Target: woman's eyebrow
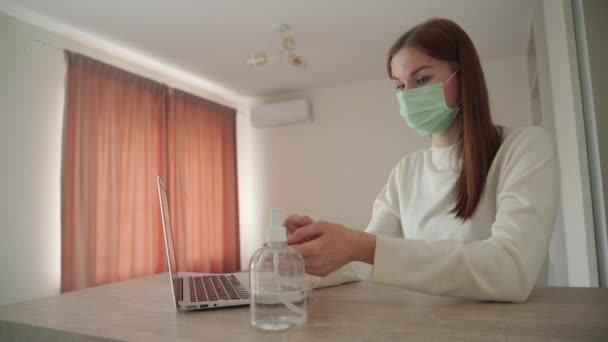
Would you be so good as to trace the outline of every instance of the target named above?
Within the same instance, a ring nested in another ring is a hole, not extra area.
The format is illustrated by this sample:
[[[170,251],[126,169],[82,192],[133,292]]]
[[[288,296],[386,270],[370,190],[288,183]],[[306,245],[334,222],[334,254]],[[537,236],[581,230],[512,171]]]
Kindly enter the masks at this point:
[[[410,77],[414,76],[416,74],[422,70],[429,68],[428,69],[432,68],[431,67],[430,65],[425,65],[420,67],[419,67],[412,72],[410,73]]]

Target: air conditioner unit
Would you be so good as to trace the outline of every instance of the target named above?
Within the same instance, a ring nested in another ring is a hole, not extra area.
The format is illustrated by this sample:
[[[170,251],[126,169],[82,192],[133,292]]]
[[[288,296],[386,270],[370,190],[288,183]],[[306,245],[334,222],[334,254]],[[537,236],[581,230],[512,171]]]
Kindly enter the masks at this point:
[[[274,103],[260,105],[252,108],[250,114],[251,122],[253,127],[258,128],[281,125],[312,122],[312,116],[311,107],[309,101],[305,99],[298,99],[296,100],[292,100]]]

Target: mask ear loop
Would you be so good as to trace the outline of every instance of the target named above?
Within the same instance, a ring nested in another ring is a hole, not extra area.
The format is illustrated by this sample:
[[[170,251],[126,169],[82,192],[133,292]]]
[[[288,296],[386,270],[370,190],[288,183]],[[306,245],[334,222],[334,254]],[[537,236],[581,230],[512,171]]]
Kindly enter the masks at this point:
[[[447,84],[454,76],[459,70],[459,66],[444,83],[443,81],[443,85]]]
[[[460,67],[459,65],[458,67],[445,82],[442,83],[442,86],[445,86],[454,76],[458,71],[459,71]],[[457,111],[460,111],[459,104],[460,106],[461,100],[460,98],[455,107],[450,109],[457,109]],[[454,116],[455,118],[455,115]]]

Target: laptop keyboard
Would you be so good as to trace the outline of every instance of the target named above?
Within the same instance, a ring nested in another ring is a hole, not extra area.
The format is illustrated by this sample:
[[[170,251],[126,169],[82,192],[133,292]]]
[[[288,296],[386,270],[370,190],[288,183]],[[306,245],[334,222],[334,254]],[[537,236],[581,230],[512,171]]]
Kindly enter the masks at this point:
[[[249,299],[249,292],[241,285],[235,275],[208,275],[206,276],[196,276],[188,277],[188,281],[190,286],[190,299],[192,302],[225,300],[238,299]]]

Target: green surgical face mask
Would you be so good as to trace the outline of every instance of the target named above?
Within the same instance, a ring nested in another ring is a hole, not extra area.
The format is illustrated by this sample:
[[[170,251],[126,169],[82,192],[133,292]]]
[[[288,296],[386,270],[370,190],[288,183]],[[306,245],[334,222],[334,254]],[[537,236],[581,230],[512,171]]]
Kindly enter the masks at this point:
[[[400,114],[410,128],[414,129],[418,133],[425,136],[432,135],[437,135],[446,131],[452,123],[457,113],[460,108],[458,106],[452,109],[447,106],[444,95],[443,86],[455,75],[457,70],[443,83],[436,83],[413,89],[400,91],[397,95],[400,107]]]

